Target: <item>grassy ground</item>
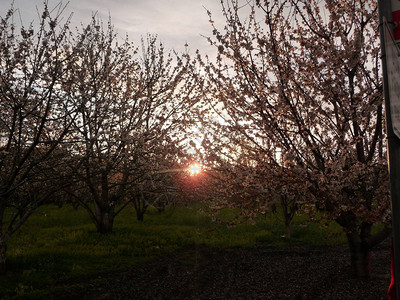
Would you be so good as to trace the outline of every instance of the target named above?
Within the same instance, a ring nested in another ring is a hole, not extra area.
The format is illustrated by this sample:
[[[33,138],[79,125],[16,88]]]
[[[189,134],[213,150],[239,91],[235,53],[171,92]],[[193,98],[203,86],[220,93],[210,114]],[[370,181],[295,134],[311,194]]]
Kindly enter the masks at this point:
[[[318,246],[344,244],[345,240],[340,228],[334,224],[324,225],[311,223],[305,226],[308,220],[306,216],[296,216],[292,228],[292,239],[283,238],[284,226],[279,214],[272,214],[258,218],[255,224],[245,223],[235,227],[217,226],[208,216],[198,213],[198,207],[173,207],[162,214],[150,209],[143,223],[136,221],[133,209],[128,208],[119,215],[115,222],[114,233],[109,235],[101,235],[97,233],[86,212],[82,209],[75,210],[69,206],[60,207],[46,206],[39,209],[10,241],[7,254],[7,273],[0,277],[0,293],[2,299],[41,298],[55,290],[89,282],[94,279],[99,280],[102,274],[124,270],[130,265],[164,255],[195,244],[224,248],[235,247],[252,247],[260,244],[276,247],[283,247],[295,245],[305,245]],[[226,211],[221,213],[223,218],[230,216],[233,212]]]

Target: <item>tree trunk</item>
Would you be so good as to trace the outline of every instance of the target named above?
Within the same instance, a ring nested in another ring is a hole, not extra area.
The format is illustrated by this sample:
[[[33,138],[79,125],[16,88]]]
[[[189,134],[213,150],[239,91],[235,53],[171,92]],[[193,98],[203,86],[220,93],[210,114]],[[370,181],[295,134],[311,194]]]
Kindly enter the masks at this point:
[[[293,218],[295,214],[298,209],[297,202],[295,201],[296,197],[292,195],[290,196],[285,194],[281,194],[280,202],[284,219],[285,225],[285,237],[289,239],[291,238],[291,225]]]
[[[371,274],[371,253],[370,249],[366,243],[362,241],[356,232],[350,232],[352,233],[347,233],[347,237],[349,245],[351,257],[351,268],[354,276],[358,278],[369,278]]]
[[[292,238],[291,237],[291,228],[290,223],[288,224],[285,223],[285,237],[288,239]]]
[[[101,197],[94,202],[95,206],[95,215],[97,231],[103,234],[111,233],[113,229],[113,224],[115,216],[114,210],[114,206],[111,204],[112,202],[110,198],[109,188],[108,173],[107,169],[101,171]]]
[[[137,216],[137,220],[141,222],[145,221],[144,220],[144,211],[141,211],[137,210],[136,212]]]
[[[104,234],[110,233],[113,231],[113,227],[114,217],[115,217],[114,212],[111,208],[105,209],[102,206],[95,203],[95,208],[96,227],[98,232]]]
[[[7,251],[6,243],[2,237],[0,237],[0,274],[4,274],[6,270],[6,249]]]
[[[100,233],[104,234],[111,233],[113,230],[113,226],[114,216],[108,213],[104,213],[99,216],[96,216],[97,221],[96,223],[97,231]]]
[[[387,238],[391,232],[391,227],[388,223],[383,229],[371,236],[372,223],[362,221],[361,226],[357,226],[357,216],[352,211],[348,211],[342,213],[336,220],[337,223],[345,229],[351,256],[351,268],[354,276],[361,278],[366,278],[370,277],[371,271],[371,249]],[[356,231],[359,227],[360,232]]]
[[[144,199],[144,197],[143,197],[138,196],[134,198],[132,202],[135,209],[136,213],[137,220],[143,222],[144,218],[144,215],[148,207],[148,205]]]

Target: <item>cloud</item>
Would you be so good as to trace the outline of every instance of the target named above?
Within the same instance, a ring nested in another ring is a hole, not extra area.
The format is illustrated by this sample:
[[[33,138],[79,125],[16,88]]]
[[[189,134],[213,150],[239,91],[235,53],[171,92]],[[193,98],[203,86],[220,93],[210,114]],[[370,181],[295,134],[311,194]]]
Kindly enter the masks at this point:
[[[137,42],[148,33],[157,34],[161,40],[165,43],[168,48],[177,48],[182,49],[187,42],[192,49],[202,48],[204,49],[208,47],[208,43],[202,35],[208,35],[211,31],[211,29],[206,11],[204,7],[213,11],[220,11],[220,6],[219,1],[213,0],[196,1],[180,0],[135,0],[131,1],[123,0],[110,1],[88,0],[83,1],[77,0],[71,0],[70,4],[71,8],[75,13],[74,18],[81,19],[87,18],[91,15],[93,11],[97,11],[99,16],[104,20],[110,15],[112,19],[112,22],[120,35],[127,34],[132,41]]]
[[[89,23],[92,15],[97,12],[97,14],[103,21],[107,21],[110,15],[113,24],[115,28],[121,36],[128,34],[130,40],[134,42],[139,42],[141,37],[149,33],[158,35],[161,41],[169,48],[174,48],[178,50],[182,50],[187,42],[191,49],[205,49],[209,48],[208,42],[200,35],[209,35],[211,30],[205,7],[213,12],[218,16],[218,12],[220,12],[220,4],[218,0],[202,0],[198,1],[182,0],[116,0],[112,1],[106,0],[70,0],[65,13],[67,15],[73,12],[72,25],[78,27],[81,23],[85,24]],[[42,0],[15,0],[15,7],[20,8],[23,24],[28,25],[33,19],[37,23],[36,5],[40,12],[43,6]],[[0,0],[0,14],[4,16],[12,1]],[[60,1],[58,0],[49,0],[49,7],[55,7]],[[65,0],[62,3],[67,4]]]

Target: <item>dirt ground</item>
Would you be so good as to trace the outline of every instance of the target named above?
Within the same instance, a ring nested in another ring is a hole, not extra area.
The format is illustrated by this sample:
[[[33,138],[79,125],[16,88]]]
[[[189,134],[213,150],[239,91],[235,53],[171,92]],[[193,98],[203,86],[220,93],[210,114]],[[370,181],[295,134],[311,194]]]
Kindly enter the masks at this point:
[[[135,266],[123,273],[108,276],[99,284],[94,284],[82,290],[69,291],[67,298],[94,299],[314,299],[333,299],[338,300],[353,299],[372,300],[387,299],[387,290],[390,280],[390,243],[386,241],[372,252],[372,277],[367,280],[354,279],[350,274],[348,249],[341,247],[319,248],[297,247],[283,250],[279,250],[266,247],[260,247],[248,249],[238,248],[225,251],[198,246],[194,246],[179,253]]]

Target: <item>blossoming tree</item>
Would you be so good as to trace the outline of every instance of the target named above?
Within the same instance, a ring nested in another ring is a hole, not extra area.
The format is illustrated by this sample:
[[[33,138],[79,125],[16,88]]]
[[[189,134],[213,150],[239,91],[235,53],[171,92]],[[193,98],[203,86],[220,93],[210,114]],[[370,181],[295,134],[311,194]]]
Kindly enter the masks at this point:
[[[372,234],[373,224],[384,221],[389,209],[388,176],[384,145],[382,94],[378,37],[378,23],[376,1],[364,0],[349,1],[345,0],[322,1],[288,0],[258,1],[251,4],[238,1],[222,1],[222,8],[226,21],[225,29],[220,30],[213,25],[213,36],[208,40],[219,49],[216,63],[201,59],[208,77],[210,101],[224,121],[214,122],[217,130],[239,147],[245,147],[256,162],[268,156],[268,162],[265,166],[273,174],[274,169],[289,166],[292,171],[287,184],[307,194],[307,203],[303,208],[323,211],[329,219],[334,220],[344,228],[351,253],[351,264],[356,276],[368,276],[370,249],[390,233],[389,225],[376,234]]]

